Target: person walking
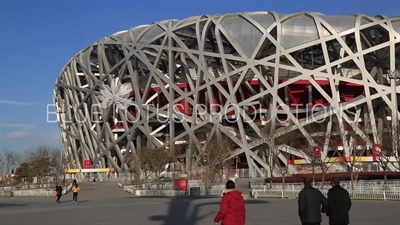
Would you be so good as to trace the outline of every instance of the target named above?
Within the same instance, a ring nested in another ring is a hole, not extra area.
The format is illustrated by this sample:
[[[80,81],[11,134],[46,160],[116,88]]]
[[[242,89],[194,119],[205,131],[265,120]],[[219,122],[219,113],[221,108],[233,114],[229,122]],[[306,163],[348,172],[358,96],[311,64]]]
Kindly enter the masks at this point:
[[[77,183],[78,182],[74,182],[72,189],[73,195],[73,203],[77,203],[78,191],[79,193],[80,189]]]
[[[328,190],[328,206],[326,214],[329,218],[329,225],[347,225],[350,223],[349,212],[351,208],[352,204],[349,193],[348,191],[340,186],[340,182],[339,178],[334,177],[336,178],[332,178],[331,183],[332,188]]]
[[[245,216],[246,212],[244,200],[241,192],[235,189],[235,184],[232,180],[228,180],[226,184],[226,190],[223,195],[220,205],[220,209],[218,213],[214,219],[214,223],[217,224],[221,221],[221,225],[245,225]]]
[[[62,188],[60,184],[57,184],[55,190],[57,199],[56,200],[57,203],[60,203],[60,201],[62,194]]]
[[[318,190],[312,186],[312,181],[310,178],[306,178],[303,180],[304,184],[304,188],[300,192],[298,198],[298,214],[300,218],[302,225],[320,225],[322,220],[322,216],[326,211],[327,205],[327,201],[323,194]]]

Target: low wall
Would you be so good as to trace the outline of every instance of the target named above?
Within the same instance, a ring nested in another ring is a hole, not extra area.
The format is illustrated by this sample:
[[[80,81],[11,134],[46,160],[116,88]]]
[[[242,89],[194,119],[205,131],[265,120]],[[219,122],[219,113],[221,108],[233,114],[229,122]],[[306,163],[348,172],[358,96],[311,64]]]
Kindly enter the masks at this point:
[[[194,196],[199,197],[218,197],[222,196],[222,193],[226,185],[215,185],[211,188],[210,193],[206,194],[203,186],[200,181],[196,180],[188,180],[188,191],[182,190],[175,190],[170,187],[167,189],[155,190],[157,189],[146,189],[144,190],[139,187],[139,185],[125,185],[121,183],[116,184],[124,191],[136,196],[145,197],[145,196],[150,197],[152,196],[163,197],[161,196],[176,197]],[[195,194],[196,195],[191,195],[189,191],[191,187],[200,187],[200,192]]]
[[[48,188],[46,189],[23,189],[15,190],[15,188],[13,186],[12,188],[8,187],[3,189],[6,191],[7,190],[11,190],[13,194],[13,196],[54,196],[55,192],[55,191]],[[64,195],[68,193],[71,189],[72,187],[72,183],[66,187],[63,187],[62,194]],[[0,191],[0,196],[4,196],[4,191]]]
[[[158,196],[176,197],[180,197],[187,196],[187,191],[177,190],[135,190],[135,195],[138,196],[144,197],[144,196],[148,197],[155,196],[160,197]]]
[[[55,192],[51,190],[50,191],[46,189],[32,189],[30,190],[14,190],[13,192],[13,196],[54,196]]]

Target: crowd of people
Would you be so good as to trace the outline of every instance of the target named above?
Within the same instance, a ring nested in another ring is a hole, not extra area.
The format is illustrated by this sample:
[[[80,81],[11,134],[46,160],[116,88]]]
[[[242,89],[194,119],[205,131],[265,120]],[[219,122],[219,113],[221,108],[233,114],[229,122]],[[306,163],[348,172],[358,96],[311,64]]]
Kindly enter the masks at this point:
[[[304,187],[300,192],[298,198],[298,213],[302,225],[321,225],[323,215],[329,216],[329,225],[349,225],[349,212],[352,204],[348,191],[340,186],[340,180],[334,177],[331,181],[332,188],[328,192],[327,198],[317,189],[312,186],[312,180],[309,178],[304,178]],[[220,205],[220,210],[214,219],[214,223],[217,224],[221,222],[221,225],[245,225],[246,212],[244,200],[240,191],[235,189],[235,183],[231,180],[226,183],[226,190],[223,195]]]

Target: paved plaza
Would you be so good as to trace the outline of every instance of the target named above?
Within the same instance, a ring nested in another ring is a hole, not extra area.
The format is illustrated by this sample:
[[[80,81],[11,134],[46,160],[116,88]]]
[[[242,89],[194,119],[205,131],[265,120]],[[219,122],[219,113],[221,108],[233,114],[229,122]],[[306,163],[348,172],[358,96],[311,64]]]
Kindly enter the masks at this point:
[[[138,198],[124,192],[114,183],[100,183],[95,186],[88,184],[81,184],[82,190],[79,194],[79,204],[72,204],[72,194],[63,195],[62,203],[56,203],[54,197],[24,197],[0,198],[0,225],[19,225],[23,224],[38,225],[69,225],[74,224],[78,225],[85,224],[95,225],[126,224],[153,225],[208,225],[213,224],[213,219],[219,208],[219,199],[206,198],[202,199],[180,198]],[[246,201],[247,215],[247,225],[263,225],[267,224],[278,225],[293,225],[300,224],[297,215],[297,200],[263,199],[251,199]],[[353,208],[351,212],[351,225],[400,225],[400,202],[366,201],[353,201]],[[327,225],[327,220],[325,216],[322,224]]]

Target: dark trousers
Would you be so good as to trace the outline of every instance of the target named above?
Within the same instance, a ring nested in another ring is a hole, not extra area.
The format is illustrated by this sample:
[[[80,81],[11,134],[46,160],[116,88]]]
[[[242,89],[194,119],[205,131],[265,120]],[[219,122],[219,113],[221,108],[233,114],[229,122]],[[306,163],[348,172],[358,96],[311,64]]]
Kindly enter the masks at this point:
[[[302,223],[302,225],[318,225],[322,224],[319,222],[317,223]]]
[[[57,201],[60,201],[61,195],[57,195]]]
[[[73,195],[73,201],[76,202],[77,202],[78,193],[76,192],[74,192]]]

